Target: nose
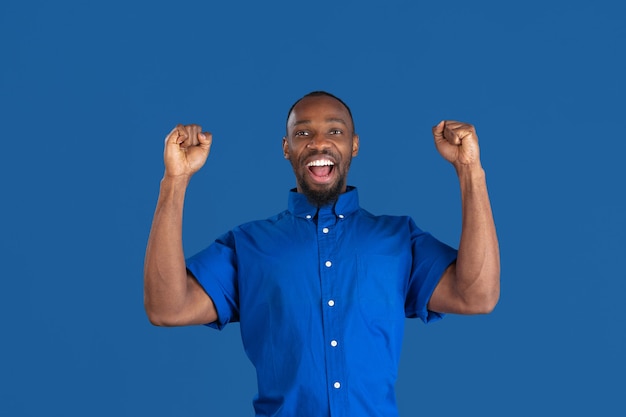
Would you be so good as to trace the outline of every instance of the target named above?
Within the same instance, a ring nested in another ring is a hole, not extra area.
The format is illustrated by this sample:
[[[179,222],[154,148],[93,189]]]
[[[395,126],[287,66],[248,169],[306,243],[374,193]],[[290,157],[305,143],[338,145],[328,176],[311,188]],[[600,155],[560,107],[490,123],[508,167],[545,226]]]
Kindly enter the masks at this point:
[[[328,139],[325,135],[319,134],[314,134],[310,136],[310,139],[306,146],[307,148],[319,150],[327,149],[330,147],[330,143]]]

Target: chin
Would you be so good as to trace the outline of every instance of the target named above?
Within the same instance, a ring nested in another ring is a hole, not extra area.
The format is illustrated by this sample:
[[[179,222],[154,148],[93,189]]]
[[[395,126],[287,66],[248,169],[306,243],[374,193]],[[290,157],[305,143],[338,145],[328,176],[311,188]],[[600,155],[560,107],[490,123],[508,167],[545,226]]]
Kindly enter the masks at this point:
[[[307,198],[312,205],[319,207],[335,202],[338,198],[344,188],[342,180],[332,184],[312,186],[305,181],[299,181],[302,192]]]

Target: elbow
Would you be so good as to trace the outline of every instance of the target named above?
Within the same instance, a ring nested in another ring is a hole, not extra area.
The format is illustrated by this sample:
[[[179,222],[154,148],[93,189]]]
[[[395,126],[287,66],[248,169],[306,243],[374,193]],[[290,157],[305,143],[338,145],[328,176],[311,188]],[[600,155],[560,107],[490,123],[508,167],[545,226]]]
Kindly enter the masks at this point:
[[[171,327],[182,326],[183,324],[167,316],[161,314],[157,314],[153,312],[146,311],[149,322],[154,326],[161,327]]]
[[[498,303],[500,295],[500,289],[498,284],[494,287],[486,291],[476,298],[472,304],[472,314],[489,314],[493,312]]]
[[[205,323],[205,321],[191,317],[188,309],[180,308],[174,308],[168,305],[163,305],[144,302],[144,306],[147,317],[151,324],[158,327],[178,327]]]
[[[161,327],[168,327],[167,323],[163,318],[156,314],[146,311],[149,322],[154,326]]]
[[[465,298],[465,313],[474,315],[489,314],[493,312],[499,301],[500,295],[499,274],[498,278],[493,280],[492,284],[484,286],[479,290],[478,288],[466,294]]]
[[[495,296],[486,297],[480,304],[475,307],[477,311],[473,314],[488,314],[492,313],[495,308],[497,304],[499,299],[499,295],[495,295]]]
[[[493,274],[492,284],[486,294],[484,304],[484,314],[488,314],[492,312],[498,304],[500,296],[500,273],[499,268]]]
[[[145,299],[144,304],[144,308],[148,319],[151,324],[158,327],[173,327],[177,325],[173,319],[168,315],[163,313],[161,309],[157,308]]]
[[[160,327],[165,325],[161,317],[158,313],[158,310],[155,308],[154,303],[150,302],[149,296],[144,291],[144,309],[148,319],[151,324],[155,326],[159,326]]]
[[[465,307],[460,311],[460,314],[471,315],[486,315],[492,313],[496,306],[498,301],[497,297],[487,297],[464,303]]]
[[[145,309],[147,317],[150,323],[155,326],[162,327],[168,327],[167,320],[161,315],[156,312],[152,309],[145,305]]]

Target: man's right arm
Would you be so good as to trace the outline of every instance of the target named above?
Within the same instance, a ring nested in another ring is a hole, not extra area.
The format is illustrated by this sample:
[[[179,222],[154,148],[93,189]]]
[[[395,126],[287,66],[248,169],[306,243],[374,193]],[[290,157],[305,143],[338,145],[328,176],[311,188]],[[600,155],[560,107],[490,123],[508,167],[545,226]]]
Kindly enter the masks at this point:
[[[178,126],[166,137],[164,154],[165,166],[165,174],[161,182],[159,196],[146,251],[144,267],[144,304],[150,323],[161,326],[179,326],[214,322],[217,318],[216,309],[211,299],[192,275],[186,269],[182,240],[182,222],[185,193],[191,176],[201,168],[209,154],[212,139],[210,133],[202,133],[199,125]]]

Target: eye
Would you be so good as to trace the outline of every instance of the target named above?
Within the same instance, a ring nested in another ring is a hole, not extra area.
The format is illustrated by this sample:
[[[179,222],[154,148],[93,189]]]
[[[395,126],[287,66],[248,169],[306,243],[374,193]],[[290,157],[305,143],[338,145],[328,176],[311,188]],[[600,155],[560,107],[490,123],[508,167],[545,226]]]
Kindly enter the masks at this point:
[[[338,135],[343,133],[344,132],[340,129],[333,128],[335,129],[331,129],[329,133],[332,135]]]
[[[295,132],[294,135],[296,137],[308,136],[309,134],[309,132],[308,131],[304,131],[300,130]]]

